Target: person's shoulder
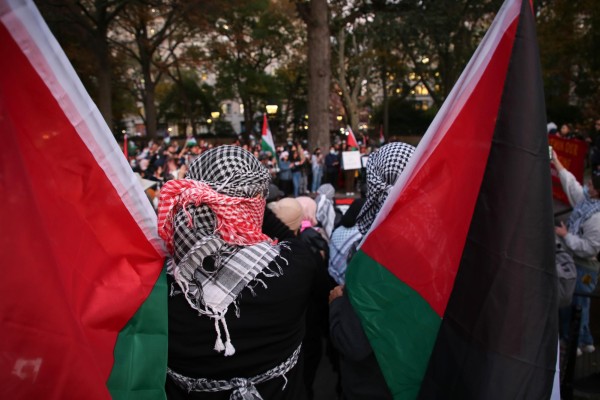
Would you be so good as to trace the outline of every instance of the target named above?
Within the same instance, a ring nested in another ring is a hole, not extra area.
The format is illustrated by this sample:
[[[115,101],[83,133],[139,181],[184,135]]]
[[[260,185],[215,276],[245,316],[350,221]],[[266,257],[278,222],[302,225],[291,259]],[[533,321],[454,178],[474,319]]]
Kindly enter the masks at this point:
[[[315,257],[308,244],[303,241],[300,237],[296,237],[285,241],[285,246],[286,250],[281,253],[287,259],[289,264],[300,264],[304,267],[312,269],[316,268],[317,260],[315,260]]]

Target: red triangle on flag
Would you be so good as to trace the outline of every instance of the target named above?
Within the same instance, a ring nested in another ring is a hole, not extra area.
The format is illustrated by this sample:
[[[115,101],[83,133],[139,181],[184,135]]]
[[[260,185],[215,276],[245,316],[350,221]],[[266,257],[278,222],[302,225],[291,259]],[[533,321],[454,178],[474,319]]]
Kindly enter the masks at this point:
[[[348,146],[353,147],[357,149],[359,149],[359,145],[353,132],[350,126],[348,126],[347,129],[348,136],[347,141]]]

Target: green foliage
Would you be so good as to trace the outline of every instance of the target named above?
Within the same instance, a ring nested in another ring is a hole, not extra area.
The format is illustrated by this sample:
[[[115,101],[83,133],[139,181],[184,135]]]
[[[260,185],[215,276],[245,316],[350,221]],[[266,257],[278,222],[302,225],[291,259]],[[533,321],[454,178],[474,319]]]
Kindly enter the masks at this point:
[[[538,8],[538,34],[545,87],[546,103],[548,111],[548,119],[557,123],[572,122],[580,122],[599,117],[597,106],[600,100],[600,2],[593,0],[554,0],[543,2]]]
[[[398,97],[390,98],[389,134],[389,136],[422,136],[426,131],[435,116],[437,109],[433,109],[424,110],[418,106],[415,102],[404,99]],[[373,124],[377,126],[381,125],[383,121],[383,114],[381,106],[374,111]]]

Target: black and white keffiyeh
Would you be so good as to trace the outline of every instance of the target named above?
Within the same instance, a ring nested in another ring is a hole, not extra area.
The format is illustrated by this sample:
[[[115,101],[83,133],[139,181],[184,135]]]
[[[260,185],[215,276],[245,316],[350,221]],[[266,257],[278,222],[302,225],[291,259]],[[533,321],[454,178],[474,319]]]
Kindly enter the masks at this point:
[[[335,189],[331,184],[327,183],[320,186],[317,191],[318,194],[315,200],[317,206],[316,215],[317,221],[321,224],[325,231],[328,238],[330,238],[333,231],[335,220],[334,198],[335,194]]]
[[[180,387],[190,393],[194,392],[207,393],[211,393],[225,391],[231,391],[230,400],[262,400],[262,397],[254,386],[278,377],[282,377],[285,381],[282,390],[284,390],[287,383],[286,373],[290,371],[296,364],[298,360],[302,345],[300,344],[292,354],[280,364],[273,368],[263,373],[250,378],[242,378],[238,377],[227,380],[219,380],[203,378],[191,378],[178,373],[168,368],[167,372],[170,378]]]
[[[235,245],[223,240],[216,229],[220,222],[208,204],[190,205],[176,212],[173,225],[173,240],[174,254],[167,271],[174,277],[192,308],[214,320],[217,337],[215,351],[223,351],[226,356],[234,354],[235,350],[232,345],[225,319],[225,315],[230,305],[235,302],[241,291],[247,287],[253,292],[253,287],[259,284],[266,287],[266,283],[257,276],[274,277],[282,275],[281,265],[287,262],[280,257],[281,248],[286,244],[273,245],[269,240],[246,246]],[[227,196],[247,198],[266,197],[270,176],[265,167],[249,152],[237,146],[220,146],[203,153],[193,162],[185,178],[205,183],[223,196],[223,201],[226,205]],[[251,210],[263,216],[265,202],[255,203],[263,209]],[[226,341],[222,342],[220,324],[223,328]],[[262,220],[261,216],[257,229],[261,230]],[[274,261],[275,269],[268,267]],[[236,306],[236,313],[239,317],[239,311]]]
[[[362,234],[366,234],[376,217],[397,179],[408,163],[415,150],[415,146],[400,142],[393,142],[383,146],[379,149],[370,155],[366,168],[367,178],[367,199],[357,218],[357,226]]]

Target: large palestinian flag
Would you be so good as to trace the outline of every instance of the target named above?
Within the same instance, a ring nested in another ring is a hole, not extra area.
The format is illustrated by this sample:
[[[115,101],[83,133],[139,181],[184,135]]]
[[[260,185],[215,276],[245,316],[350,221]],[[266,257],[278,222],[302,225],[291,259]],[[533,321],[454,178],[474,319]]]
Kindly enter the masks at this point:
[[[149,399],[164,397],[166,357],[166,281],[161,273],[164,257],[163,245],[156,232],[156,216],[113,136],[32,2],[23,0],[0,0],[0,131],[3,137],[0,152],[0,190],[4,201],[0,209],[2,276],[0,283],[0,399],[84,399],[131,398]]]
[[[394,399],[548,399],[552,394],[558,345],[556,278],[555,271],[551,185],[542,81],[531,4],[526,0],[507,0],[396,184],[347,272],[347,291],[373,348]]]

